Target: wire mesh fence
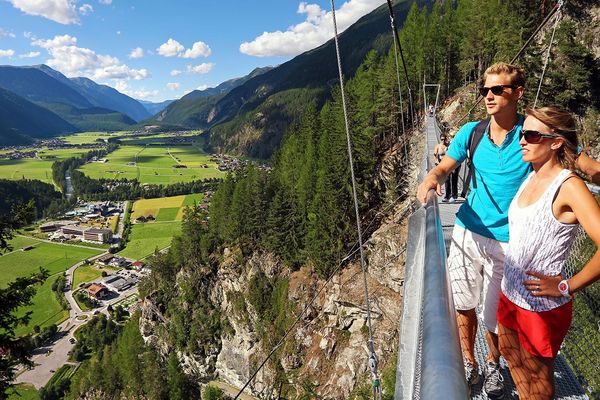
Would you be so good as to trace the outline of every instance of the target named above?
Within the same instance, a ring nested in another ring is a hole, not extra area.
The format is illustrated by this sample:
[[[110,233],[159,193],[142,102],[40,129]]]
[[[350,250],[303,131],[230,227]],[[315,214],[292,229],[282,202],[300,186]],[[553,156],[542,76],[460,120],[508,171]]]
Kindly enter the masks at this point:
[[[566,359],[577,378],[592,399],[600,399],[600,281],[575,294],[572,326],[563,344],[561,352]],[[580,227],[571,254],[565,266],[567,276],[571,277],[582,269],[594,254],[597,248],[595,244]]]

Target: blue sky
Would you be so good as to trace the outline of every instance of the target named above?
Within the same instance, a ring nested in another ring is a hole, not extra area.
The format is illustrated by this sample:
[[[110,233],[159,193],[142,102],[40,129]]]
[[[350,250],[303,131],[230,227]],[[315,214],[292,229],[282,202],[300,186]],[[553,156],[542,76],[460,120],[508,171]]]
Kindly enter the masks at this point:
[[[320,45],[333,36],[329,0],[300,1],[296,0],[173,0],[169,1],[149,0],[0,0],[0,64],[21,65],[47,64],[70,77],[85,76],[99,83],[107,84],[135,98],[153,101],[177,98],[192,90],[215,86],[228,79],[245,75],[257,67],[280,64],[305,51]],[[336,6],[339,30],[343,30],[359,18],[385,2],[385,0],[336,0]]]

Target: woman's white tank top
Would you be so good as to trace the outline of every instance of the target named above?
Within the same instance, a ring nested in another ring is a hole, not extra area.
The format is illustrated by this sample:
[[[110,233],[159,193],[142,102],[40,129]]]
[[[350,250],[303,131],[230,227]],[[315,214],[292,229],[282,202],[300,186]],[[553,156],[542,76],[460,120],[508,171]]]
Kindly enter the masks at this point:
[[[567,303],[570,299],[563,297],[535,296],[522,284],[526,279],[538,279],[526,273],[532,271],[551,276],[561,274],[565,278],[564,265],[569,253],[578,228],[578,224],[565,224],[556,219],[552,210],[552,204],[561,185],[572,172],[564,168],[537,201],[526,207],[522,208],[518,206],[518,199],[535,172],[531,173],[523,183],[512,201],[508,211],[509,227],[509,247],[505,258],[504,275],[502,282],[502,290],[506,297],[515,304],[525,309],[538,312],[551,310]]]

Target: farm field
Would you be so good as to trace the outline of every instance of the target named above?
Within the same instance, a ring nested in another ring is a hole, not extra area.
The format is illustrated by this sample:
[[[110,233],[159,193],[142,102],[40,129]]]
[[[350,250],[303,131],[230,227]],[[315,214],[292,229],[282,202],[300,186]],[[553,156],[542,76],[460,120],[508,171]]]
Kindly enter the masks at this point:
[[[203,194],[193,194],[153,199],[145,199],[136,201],[133,205],[132,212],[130,217],[132,222],[137,218],[141,216],[147,217],[151,215],[157,220],[143,223],[133,223],[129,241],[126,248],[119,253],[122,256],[134,259],[140,259],[153,253],[156,248],[161,249],[169,246],[173,237],[181,232],[181,220],[183,216],[183,211],[185,207],[199,201],[203,198]]]
[[[27,276],[37,271],[41,267],[49,271],[50,276],[42,286],[38,287],[32,306],[26,307],[19,310],[19,316],[28,311],[33,311],[30,322],[27,327],[18,327],[17,334],[23,334],[31,332],[34,325],[46,326],[63,320],[68,315],[62,309],[51,289],[52,283],[58,278],[58,274],[62,273],[71,266],[82,260],[100,254],[102,250],[95,250],[43,242],[30,238],[16,237],[10,242],[13,247],[13,251],[0,256],[0,287],[5,287],[9,282],[13,281],[18,277]],[[34,245],[33,249],[24,252],[19,249],[26,245]]]
[[[108,139],[112,137],[117,137],[121,136],[121,133],[94,132],[93,132],[83,132],[75,134],[60,137],[65,143],[77,145],[95,143],[97,139]]]
[[[73,281],[72,285],[71,285],[74,289],[78,287],[80,283],[86,282],[90,282],[101,277],[103,270],[109,274],[119,270],[118,269],[109,267],[103,267],[101,268],[95,265],[83,265],[75,269],[73,276]]]
[[[53,183],[52,178],[52,172],[51,167],[54,161],[68,158],[86,153],[90,149],[59,149],[53,150],[43,149],[39,149],[38,154],[39,158],[18,159],[14,160],[0,159],[0,179],[18,180],[23,178],[30,179],[37,179],[49,183]]]
[[[162,146],[122,145],[121,147],[107,156],[108,161],[104,163],[94,162],[87,164],[78,169],[93,179],[106,178],[117,178],[138,179],[141,183],[162,184],[170,184],[180,182],[187,182],[200,179],[224,177],[224,173],[219,171],[216,164],[209,161],[210,156],[193,146]],[[183,164],[188,168],[173,168],[179,164]],[[209,168],[202,168],[205,163]]]

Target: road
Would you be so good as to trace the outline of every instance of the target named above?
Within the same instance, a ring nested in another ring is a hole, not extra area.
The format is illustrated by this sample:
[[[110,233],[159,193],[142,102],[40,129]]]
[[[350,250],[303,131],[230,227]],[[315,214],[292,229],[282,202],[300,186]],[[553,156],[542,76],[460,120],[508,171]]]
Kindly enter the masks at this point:
[[[73,297],[72,286],[69,291],[65,292],[65,296],[71,306],[69,318],[59,326],[58,332],[54,341],[48,345],[36,350],[32,359],[35,365],[33,369],[21,372],[16,379],[16,383],[25,383],[33,385],[37,389],[43,387],[50,379],[56,370],[68,362],[69,353],[75,345],[69,341],[73,336],[73,332],[80,326],[86,323],[93,317],[94,313],[103,313],[108,316],[108,306],[119,302],[132,295],[137,293],[137,286],[136,286],[120,293],[119,296],[111,300],[102,302],[102,307],[96,309],[92,311],[82,311]],[[73,283],[73,273],[76,268],[84,263],[80,262],[69,268],[66,272],[69,282]],[[99,281],[104,278],[99,278],[94,282]]]
[[[66,243],[62,243],[45,239],[38,238],[36,237],[19,234],[14,235],[16,236],[26,238],[48,243],[59,245],[89,249],[101,251],[104,250],[106,253],[106,249],[101,248],[99,247],[95,247],[82,245]]]

